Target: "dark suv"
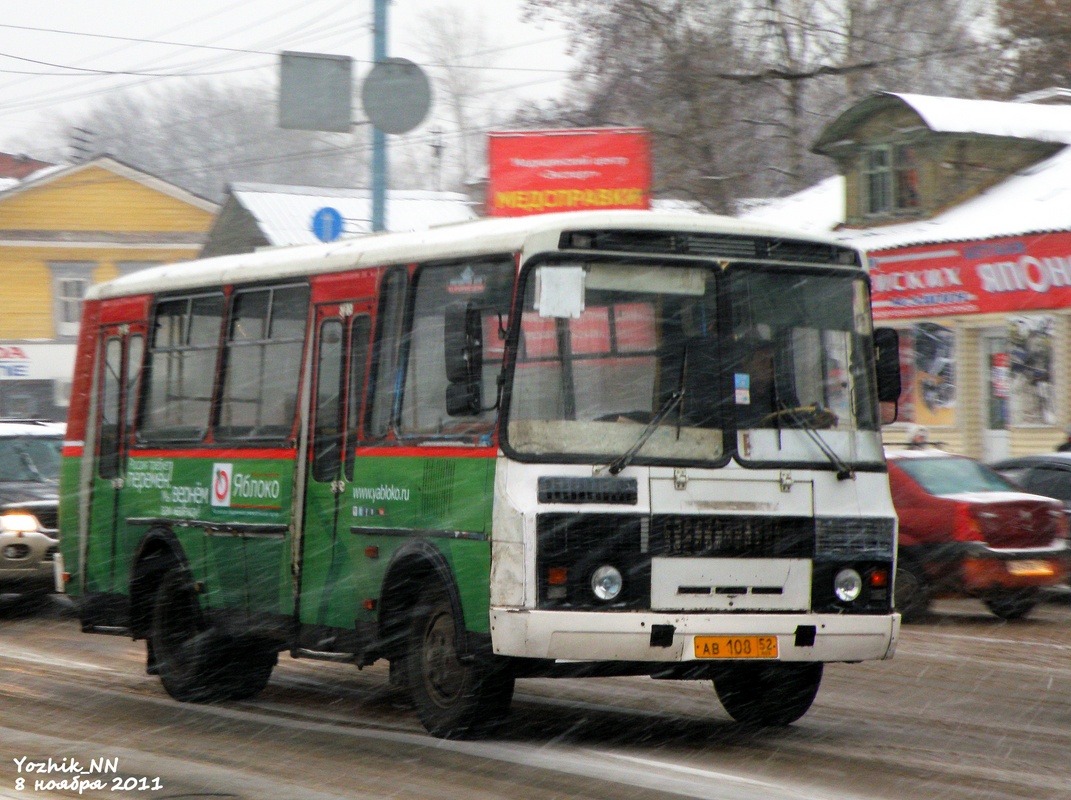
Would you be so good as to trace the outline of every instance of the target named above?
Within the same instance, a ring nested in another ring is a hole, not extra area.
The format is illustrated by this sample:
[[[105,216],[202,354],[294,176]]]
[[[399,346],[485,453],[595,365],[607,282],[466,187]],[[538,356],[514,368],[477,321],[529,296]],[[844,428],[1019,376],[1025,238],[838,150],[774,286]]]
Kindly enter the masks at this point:
[[[58,478],[65,426],[56,423],[28,420],[0,420],[0,592],[47,593],[54,587],[53,563],[58,551]]]

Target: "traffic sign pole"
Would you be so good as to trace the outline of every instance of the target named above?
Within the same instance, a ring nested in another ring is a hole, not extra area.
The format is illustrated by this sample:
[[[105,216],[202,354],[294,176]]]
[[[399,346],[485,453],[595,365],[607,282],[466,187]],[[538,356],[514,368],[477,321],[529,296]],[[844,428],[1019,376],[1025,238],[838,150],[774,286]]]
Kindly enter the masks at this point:
[[[372,125],[372,142],[373,146],[372,167],[372,231],[386,231],[386,190],[388,178],[388,158],[386,134]],[[373,61],[377,64],[387,59],[387,8],[388,0],[374,0],[374,46]]]

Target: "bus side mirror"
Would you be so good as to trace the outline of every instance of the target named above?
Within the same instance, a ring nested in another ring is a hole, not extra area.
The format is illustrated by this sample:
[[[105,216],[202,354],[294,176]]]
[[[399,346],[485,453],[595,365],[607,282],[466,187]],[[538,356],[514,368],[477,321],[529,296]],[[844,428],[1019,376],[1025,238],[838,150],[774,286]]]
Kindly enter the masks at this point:
[[[897,404],[901,393],[901,380],[898,332],[894,329],[888,328],[877,328],[874,332],[875,360],[876,366],[879,402]],[[898,408],[894,405],[896,409],[893,413],[890,422],[896,419]]]
[[[446,390],[446,411],[449,416],[462,416],[479,414],[481,410],[482,359],[483,349],[482,337],[483,333],[482,319],[479,309],[468,304],[454,303],[446,307],[444,315],[444,349],[446,377],[449,383]]]

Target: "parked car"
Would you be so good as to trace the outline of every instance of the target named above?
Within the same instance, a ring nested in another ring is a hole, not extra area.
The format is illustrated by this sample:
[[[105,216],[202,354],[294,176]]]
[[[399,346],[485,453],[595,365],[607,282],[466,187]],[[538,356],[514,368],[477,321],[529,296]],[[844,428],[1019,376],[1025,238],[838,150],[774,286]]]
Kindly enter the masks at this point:
[[[1029,492],[1057,499],[1063,503],[1066,509],[1071,509],[1071,452],[1054,452],[1007,459],[991,464],[992,468],[1011,481]]]
[[[973,459],[934,449],[886,450],[892,496],[899,519],[899,547],[894,589],[895,603],[907,622],[923,617],[935,597],[978,597],[997,617],[1015,619],[1026,616],[1040,600],[1040,588],[1061,583],[1066,579],[1068,548],[1068,518],[1061,503],[1047,497],[1026,493],[996,472]]]
[[[53,563],[58,550],[58,481],[60,461],[65,426],[49,422],[0,420],[0,592],[47,593],[54,587]]]

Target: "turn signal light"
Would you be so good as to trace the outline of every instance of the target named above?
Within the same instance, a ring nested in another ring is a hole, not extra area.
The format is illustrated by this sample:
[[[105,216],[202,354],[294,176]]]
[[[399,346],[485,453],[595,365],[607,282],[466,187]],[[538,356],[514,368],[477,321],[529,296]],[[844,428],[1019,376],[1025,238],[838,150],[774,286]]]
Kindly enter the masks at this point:
[[[877,569],[870,571],[867,577],[869,586],[872,588],[885,588],[889,586],[889,572],[884,569]]]
[[[549,585],[565,585],[567,582],[567,569],[564,567],[549,567],[547,573],[547,581]]]

